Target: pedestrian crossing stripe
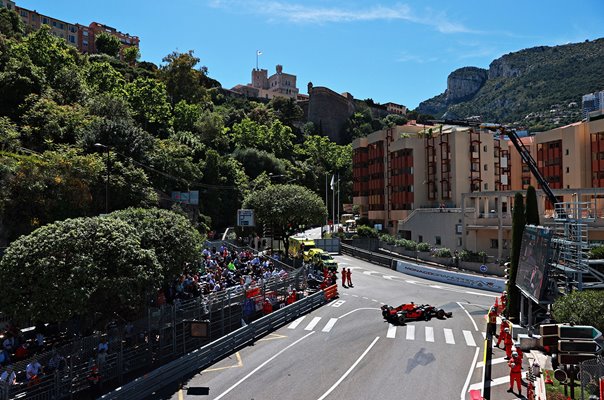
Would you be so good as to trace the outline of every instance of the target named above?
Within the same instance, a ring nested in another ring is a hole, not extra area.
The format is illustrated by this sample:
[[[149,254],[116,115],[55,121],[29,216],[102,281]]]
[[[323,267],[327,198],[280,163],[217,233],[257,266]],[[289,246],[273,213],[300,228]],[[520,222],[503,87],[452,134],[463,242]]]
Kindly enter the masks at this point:
[[[389,323],[386,334],[386,338],[391,339],[395,339],[399,328],[405,330],[405,340],[410,341],[416,340],[416,325],[397,326]],[[424,326],[423,341],[433,343],[437,341],[437,337],[435,328],[431,326]],[[454,330],[450,328],[443,328],[444,340],[446,344],[455,345],[456,343]],[[476,342],[472,332],[468,330],[462,330],[462,334],[466,345],[470,347],[476,347]],[[310,331],[316,328],[323,318],[321,317],[313,317],[304,328],[305,331]],[[330,318],[320,332],[331,332],[340,318]],[[307,316],[302,316],[289,324],[288,329],[297,329],[304,321]],[[505,362],[494,358],[494,363],[498,363]],[[482,367],[484,363],[478,363],[477,368]]]
[[[507,383],[509,383],[509,376],[505,376],[503,377],[493,378],[490,383],[490,387],[498,386]],[[471,385],[470,386],[468,391],[475,390],[479,390],[483,388],[483,382],[479,382]]]

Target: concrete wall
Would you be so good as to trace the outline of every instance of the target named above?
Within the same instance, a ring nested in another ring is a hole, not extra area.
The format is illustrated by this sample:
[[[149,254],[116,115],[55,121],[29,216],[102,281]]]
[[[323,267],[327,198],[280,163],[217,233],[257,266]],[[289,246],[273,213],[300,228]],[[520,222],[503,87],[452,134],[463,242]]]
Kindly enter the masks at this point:
[[[345,138],[343,134],[343,129],[348,119],[355,111],[354,101],[339,94],[325,87],[309,87],[308,120],[314,123],[317,128],[321,130],[322,134],[329,137],[333,141],[339,144],[344,144],[350,141]]]

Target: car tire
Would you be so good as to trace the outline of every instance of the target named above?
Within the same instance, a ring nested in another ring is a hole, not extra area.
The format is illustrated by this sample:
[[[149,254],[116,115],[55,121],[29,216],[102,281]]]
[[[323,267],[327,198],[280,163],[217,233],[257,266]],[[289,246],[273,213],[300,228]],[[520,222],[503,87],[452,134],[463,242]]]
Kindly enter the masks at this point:
[[[400,325],[404,325],[406,321],[406,314],[402,313],[398,315],[398,322]]]
[[[437,318],[439,319],[443,319],[445,317],[446,313],[443,309],[439,309],[436,314]]]
[[[429,312],[425,312],[425,313],[424,317],[425,321],[430,321],[432,317],[430,313]]]

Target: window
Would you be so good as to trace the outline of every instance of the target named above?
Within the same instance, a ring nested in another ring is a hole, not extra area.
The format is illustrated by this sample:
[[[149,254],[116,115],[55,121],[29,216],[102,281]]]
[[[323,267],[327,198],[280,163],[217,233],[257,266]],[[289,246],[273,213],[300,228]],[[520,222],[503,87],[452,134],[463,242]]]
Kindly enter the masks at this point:
[[[85,46],[88,46],[88,40],[86,40],[84,39],[82,43],[84,47]]]
[[[42,18],[42,23],[44,24],[48,24],[48,19],[45,17]]]
[[[488,190],[488,183],[484,183],[484,190]]]
[[[565,155],[569,155],[569,149],[566,149],[565,151]]]
[[[461,247],[462,245],[462,238],[457,238],[457,247]]]
[[[570,172],[569,169],[570,171],[569,167],[566,167],[566,173],[569,173]]]
[[[483,169],[484,171],[488,171],[488,164],[484,164]]]
[[[75,36],[71,35],[69,35],[69,42],[71,43],[75,43]]]
[[[83,33],[84,36],[88,36],[89,34],[87,30],[84,30]]]
[[[490,248],[495,249],[499,248],[498,247],[498,239],[490,239],[491,244]]]
[[[420,235],[418,237],[418,243],[424,242],[423,241],[423,237],[424,236]]]
[[[435,245],[440,246],[441,244],[441,236],[436,236],[435,239]]]
[[[487,146],[485,146],[487,145],[483,146],[483,152],[487,152]]]

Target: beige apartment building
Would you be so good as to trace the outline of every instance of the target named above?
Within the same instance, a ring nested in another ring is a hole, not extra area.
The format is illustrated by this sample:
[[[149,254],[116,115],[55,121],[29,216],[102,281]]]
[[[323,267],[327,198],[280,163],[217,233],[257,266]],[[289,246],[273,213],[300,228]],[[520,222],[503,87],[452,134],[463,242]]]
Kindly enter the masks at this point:
[[[517,191],[525,194],[529,184],[537,188],[539,207],[543,225],[555,224],[554,207],[548,200],[511,142],[493,132],[475,127],[445,125],[433,126],[406,125],[376,132],[353,142],[353,203],[361,206],[363,215],[398,236],[456,250],[484,251],[499,259],[505,258],[511,242],[511,216],[514,197]],[[604,118],[598,117],[520,139],[538,164],[539,169],[561,202],[580,201],[589,204],[594,221],[589,222],[590,241],[597,242],[604,241],[604,173]]]

